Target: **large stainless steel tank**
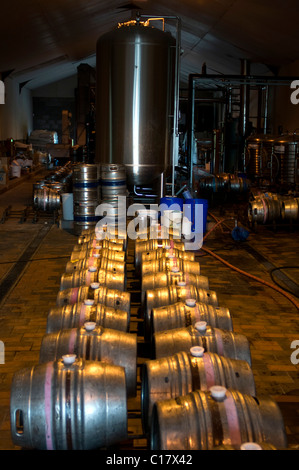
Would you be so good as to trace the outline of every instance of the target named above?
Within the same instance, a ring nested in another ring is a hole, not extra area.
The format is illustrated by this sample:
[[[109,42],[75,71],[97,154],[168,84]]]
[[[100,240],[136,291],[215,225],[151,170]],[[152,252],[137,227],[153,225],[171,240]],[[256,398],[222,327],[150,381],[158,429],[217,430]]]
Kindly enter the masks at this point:
[[[138,22],[131,22],[123,25],[99,38],[97,44],[96,124],[96,162],[103,164],[107,163],[122,164],[126,166],[128,187],[146,185],[151,183],[170,167],[170,142],[173,108],[172,103],[174,76],[175,54],[175,39],[168,33],[154,27],[148,26]]]

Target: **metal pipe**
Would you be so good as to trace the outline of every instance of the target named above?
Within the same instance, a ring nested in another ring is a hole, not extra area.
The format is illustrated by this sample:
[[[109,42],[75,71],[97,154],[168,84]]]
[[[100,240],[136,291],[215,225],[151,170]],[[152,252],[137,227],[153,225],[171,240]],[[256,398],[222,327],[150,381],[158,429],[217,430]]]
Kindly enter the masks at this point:
[[[264,117],[264,134],[267,134],[267,130],[268,116],[268,108],[269,92],[269,88],[267,85],[265,88],[265,100]]]

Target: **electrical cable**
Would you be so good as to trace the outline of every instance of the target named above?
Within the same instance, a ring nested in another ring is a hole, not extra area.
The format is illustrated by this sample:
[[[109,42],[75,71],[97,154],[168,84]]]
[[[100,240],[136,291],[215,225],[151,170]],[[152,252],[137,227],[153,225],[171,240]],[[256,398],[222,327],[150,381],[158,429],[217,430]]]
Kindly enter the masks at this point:
[[[228,262],[212,251],[202,246],[201,250],[216,258],[218,260],[227,266],[231,269],[256,281],[266,286],[275,290],[287,298],[297,309],[299,312],[299,302],[295,299],[293,297],[290,293],[283,289],[260,278],[240,269]],[[223,220],[218,220],[215,224],[203,238],[204,242],[208,237],[216,228],[218,226],[228,219],[221,219]]]

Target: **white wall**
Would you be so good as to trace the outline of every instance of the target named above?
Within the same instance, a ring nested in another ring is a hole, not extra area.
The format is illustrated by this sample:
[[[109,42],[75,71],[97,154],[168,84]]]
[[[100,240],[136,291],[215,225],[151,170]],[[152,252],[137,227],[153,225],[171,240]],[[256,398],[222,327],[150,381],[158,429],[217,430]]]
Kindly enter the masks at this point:
[[[4,140],[12,138],[15,140],[25,140],[32,130],[33,117],[31,92],[32,91],[24,87],[19,93],[19,84],[16,79],[10,78],[9,77],[4,81],[5,85],[5,104],[0,104],[0,140]]]

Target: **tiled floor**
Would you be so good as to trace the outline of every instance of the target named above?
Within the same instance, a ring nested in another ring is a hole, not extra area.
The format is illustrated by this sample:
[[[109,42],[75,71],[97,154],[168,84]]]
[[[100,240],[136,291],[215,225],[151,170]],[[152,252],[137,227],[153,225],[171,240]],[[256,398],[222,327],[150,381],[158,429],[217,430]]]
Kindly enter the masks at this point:
[[[77,239],[69,230],[62,229],[50,219],[41,217],[35,224],[29,219],[21,225],[18,219],[7,219],[0,227],[0,276],[2,284],[14,264],[26,251],[35,237],[40,237],[38,247],[29,260],[23,259],[23,264],[9,291],[4,293],[0,305],[0,339],[5,345],[5,363],[0,365],[0,450],[18,449],[12,442],[10,432],[10,388],[13,375],[18,369],[36,364],[39,359],[40,343],[45,332],[48,310],[55,305],[61,276]],[[231,313],[235,332],[244,334],[249,340],[252,358],[252,368],[256,382],[257,396],[269,396],[277,402],[282,412],[287,433],[289,449],[299,449],[299,365],[291,362],[291,342],[299,339],[299,312],[290,300],[275,290],[231,269],[201,250],[196,257],[202,267],[202,274],[208,276],[211,289],[216,291],[220,305],[228,307]],[[264,227],[249,236],[247,242],[234,242],[229,231],[219,226],[206,240],[204,247],[212,250],[233,265],[273,284],[269,269],[285,266],[299,266],[299,232],[284,230],[273,231]],[[14,207],[23,207],[31,201],[32,180],[28,180],[20,186],[0,196],[0,211],[10,203]],[[134,420],[134,413],[138,416],[139,399],[129,401],[129,407],[132,411],[129,422],[135,433],[134,447],[143,446],[144,440],[138,425],[138,420]],[[134,290],[138,284],[135,277],[132,252],[128,254],[128,288]],[[138,302],[132,302],[133,331],[138,325]],[[290,269],[284,271],[295,283],[299,281],[298,270]],[[143,362],[143,337],[138,338],[141,354],[138,363]],[[208,229],[215,223],[209,218]],[[218,216],[216,208],[213,213]]]

